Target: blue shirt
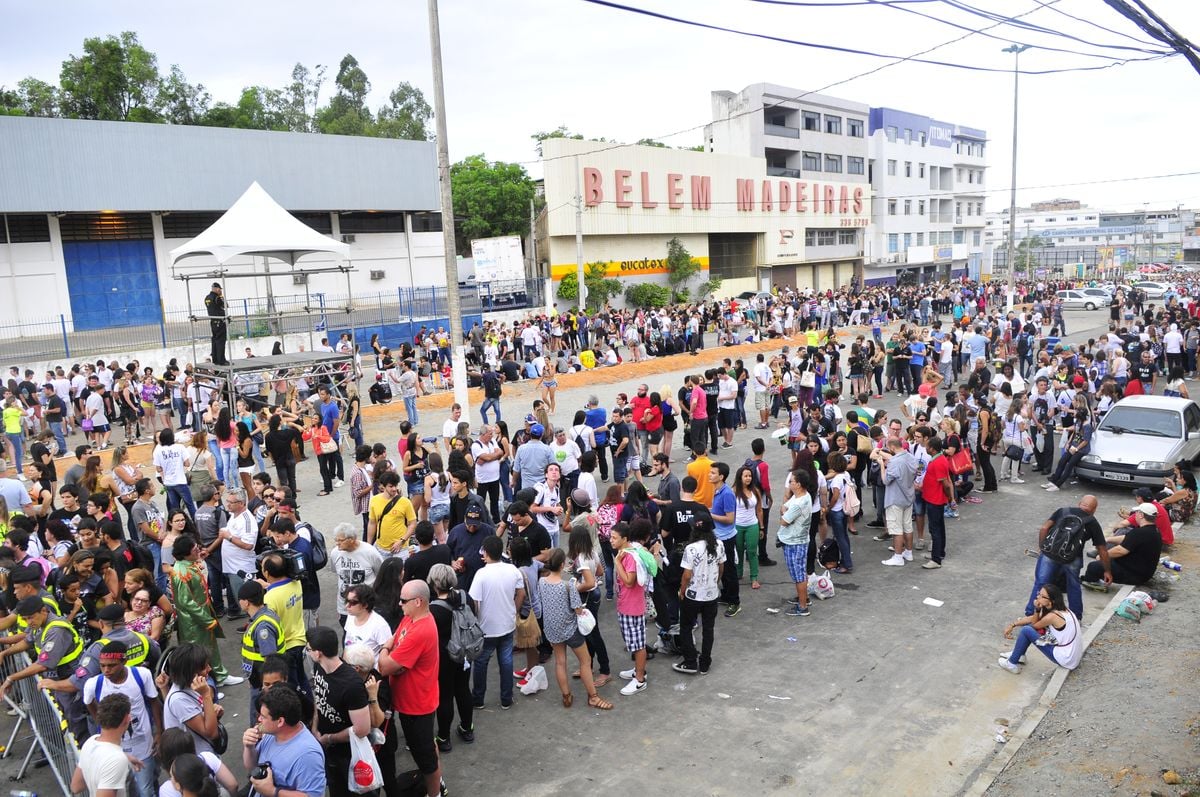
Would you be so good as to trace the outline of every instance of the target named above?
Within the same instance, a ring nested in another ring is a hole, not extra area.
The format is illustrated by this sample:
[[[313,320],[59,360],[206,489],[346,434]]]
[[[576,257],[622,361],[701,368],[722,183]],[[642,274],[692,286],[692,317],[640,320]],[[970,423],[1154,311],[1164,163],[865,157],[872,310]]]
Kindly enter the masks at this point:
[[[338,419],[340,414],[335,402],[331,400],[321,404],[320,415],[321,423],[330,433],[334,441],[340,442],[340,433],[335,433],[334,428],[335,424]]]
[[[717,515],[723,515],[734,514],[736,507],[736,498],[731,488],[727,484],[721,486],[714,494],[711,512],[714,522],[715,536],[720,540],[725,540],[734,537],[736,533],[735,525],[732,521],[726,524],[717,519]]]
[[[607,416],[606,411],[602,408],[594,408],[586,411],[585,420],[586,425],[595,430],[605,426],[607,422]],[[605,445],[608,441],[608,430],[594,432],[595,442],[597,446]]]
[[[926,344],[921,341],[913,341],[910,345],[912,356],[910,361],[910,365],[915,366],[923,366],[925,363]]]
[[[258,763],[270,762],[274,783],[277,788],[302,791],[311,797],[323,797],[326,788],[325,763],[324,749],[307,728],[303,728],[296,736],[284,743],[279,743],[273,735],[264,735],[256,747]]]

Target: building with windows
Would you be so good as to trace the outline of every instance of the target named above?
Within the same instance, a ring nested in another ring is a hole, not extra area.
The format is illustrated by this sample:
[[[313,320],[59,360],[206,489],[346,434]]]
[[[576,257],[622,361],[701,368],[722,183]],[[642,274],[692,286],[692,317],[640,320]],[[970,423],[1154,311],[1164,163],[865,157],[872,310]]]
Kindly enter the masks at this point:
[[[166,310],[188,306],[185,284],[172,278],[168,252],[206,229],[256,180],[276,201],[313,229],[350,244],[351,293],[394,294],[399,286],[445,285],[439,191],[433,142],[168,125],[0,116],[0,317],[8,324],[26,324],[63,316],[63,332],[161,324]],[[326,292],[344,297],[347,277],[339,274],[285,275],[243,280],[229,286],[230,303]],[[316,265],[329,256],[314,255],[301,262]],[[200,307],[205,285],[200,295],[190,296],[192,308]]]
[[[866,191],[867,181],[869,105],[770,83],[758,83],[737,92],[717,91],[711,93],[712,120],[705,128],[705,148],[712,153],[765,159],[767,177],[822,183],[840,183]],[[808,227],[802,258],[791,256],[763,260],[763,280],[785,285],[825,289],[861,278],[864,227]]]
[[[869,119],[869,177],[872,187],[872,223],[866,234],[864,278],[865,284],[916,283],[962,276],[980,277],[985,249],[986,135],[984,131],[890,108],[871,108]]]
[[[583,263],[604,263],[606,275],[623,280],[623,288],[649,281],[666,284],[668,244],[675,237],[701,265],[701,275],[687,286],[693,291],[706,279],[721,279],[721,295],[764,289],[774,283],[821,289],[835,288],[852,280],[860,260],[860,238],[869,221],[870,186],[863,180],[847,181],[843,175],[815,173],[798,178],[770,172],[766,158],[568,139],[549,139],[543,142],[543,185],[546,209],[538,221],[538,251],[556,285],[577,269],[576,231],[582,232]]]

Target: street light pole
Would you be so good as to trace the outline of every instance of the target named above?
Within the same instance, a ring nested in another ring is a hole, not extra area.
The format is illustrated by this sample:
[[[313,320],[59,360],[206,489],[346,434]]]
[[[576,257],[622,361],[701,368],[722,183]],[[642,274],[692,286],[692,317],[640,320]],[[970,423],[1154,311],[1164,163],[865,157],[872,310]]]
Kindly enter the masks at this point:
[[[1001,51],[1014,54],[1014,64],[1013,71],[1014,81],[1013,104],[1012,149],[1009,230],[1009,237],[1007,251],[1008,280],[1007,291],[1008,295],[1007,304],[1008,311],[1012,312],[1015,302],[1015,243],[1016,213],[1018,118],[1019,54],[1031,46],[1014,44]]]

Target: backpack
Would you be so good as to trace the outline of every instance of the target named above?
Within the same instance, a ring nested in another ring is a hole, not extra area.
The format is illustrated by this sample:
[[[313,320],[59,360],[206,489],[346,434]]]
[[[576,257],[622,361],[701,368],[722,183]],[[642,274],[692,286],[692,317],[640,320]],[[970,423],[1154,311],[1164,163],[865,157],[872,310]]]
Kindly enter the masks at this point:
[[[130,665],[127,669],[139,688],[139,692],[144,696],[145,691],[144,687],[144,683],[138,671],[139,667]],[[94,677],[96,683],[94,699],[98,705],[100,700],[103,686],[107,679],[102,673]]]
[[[820,543],[817,553],[816,563],[824,567],[836,568],[841,565],[840,549],[834,539],[830,538]]]
[[[128,540],[127,546],[132,558],[131,567],[143,569],[151,573],[156,572],[154,555],[145,543],[138,543]]]
[[[861,508],[861,504],[854,481],[847,474],[843,490],[843,502],[844,512],[847,518],[856,518]]]
[[[1041,552],[1049,558],[1061,564],[1070,564],[1078,558],[1084,546],[1084,521],[1073,513],[1068,513],[1053,525],[1040,545]]]
[[[451,611],[451,621],[450,636],[446,646],[447,653],[454,662],[474,661],[480,654],[484,645],[484,635],[480,625],[473,611],[469,606],[460,591],[461,605],[455,609],[446,601],[441,599],[433,600],[432,605],[440,604]]]
[[[752,458],[747,458],[742,466],[750,470],[752,477],[752,487],[756,488],[761,492],[766,492],[761,481],[759,465],[761,461],[756,460]]]
[[[993,407],[989,405],[985,407],[989,416],[989,425],[988,434],[985,442],[988,448],[994,451],[996,446],[1001,442],[1003,431],[1002,424]]]
[[[852,431],[856,432],[856,451],[860,454],[869,454],[873,448],[873,443],[870,437],[869,429],[863,422],[859,421]]]
[[[302,527],[307,528],[310,534],[311,552],[314,570],[319,570],[324,568],[328,563],[328,556],[325,539],[322,533],[317,530],[309,523],[302,521],[296,525],[297,534]]]

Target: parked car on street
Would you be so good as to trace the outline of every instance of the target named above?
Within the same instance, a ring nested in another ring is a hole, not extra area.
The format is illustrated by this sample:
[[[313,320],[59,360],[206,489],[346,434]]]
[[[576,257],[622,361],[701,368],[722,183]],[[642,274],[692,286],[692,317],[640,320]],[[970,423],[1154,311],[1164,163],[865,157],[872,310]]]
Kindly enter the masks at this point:
[[[1162,300],[1168,293],[1175,294],[1174,286],[1170,283],[1142,280],[1132,281],[1131,285],[1143,291],[1147,299]]]
[[[1160,488],[1164,477],[1170,476],[1177,462],[1200,463],[1200,407],[1190,398],[1156,396],[1133,396],[1122,399],[1110,409],[1093,434],[1089,453],[1082,458],[1076,470],[1078,476],[1097,482],[1113,485],[1143,485]]]
[[[1101,307],[1107,307],[1111,302],[1111,298],[1098,289],[1094,289],[1098,295],[1085,294],[1081,289],[1059,290],[1056,295],[1062,303],[1064,309],[1077,309],[1094,310]]]

